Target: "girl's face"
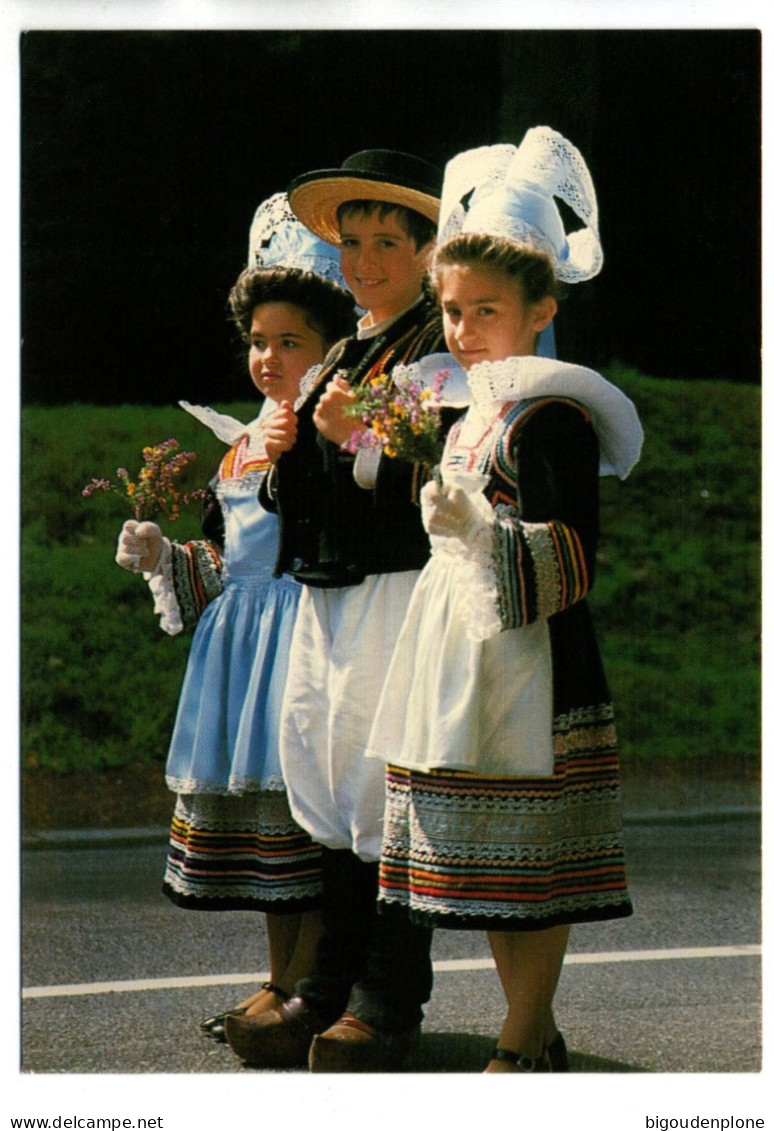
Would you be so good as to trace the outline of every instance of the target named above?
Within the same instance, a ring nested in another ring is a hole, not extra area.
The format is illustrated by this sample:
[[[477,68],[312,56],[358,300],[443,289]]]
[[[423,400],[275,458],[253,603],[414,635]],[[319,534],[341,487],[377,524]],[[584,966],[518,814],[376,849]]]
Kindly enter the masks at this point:
[[[253,311],[251,327],[251,341],[249,355],[249,370],[253,382],[260,392],[277,403],[287,400],[292,403],[297,399],[301,379],[311,366],[322,361],[326,351],[322,336],[308,325],[305,311],[293,304],[282,302],[271,302],[256,306]]]
[[[417,250],[414,238],[406,233],[394,213],[388,213],[382,220],[376,211],[370,216],[353,214],[342,219],[340,229],[341,251],[341,267],[344,278],[357,303],[370,313],[373,325],[404,310],[419,297],[432,245]]]
[[[466,369],[479,362],[503,360],[508,357],[534,354],[536,334],[547,327],[556,312],[556,301],[549,296],[532,305],[525,302],[520,282],[500,272],[468,265],[457,264],[441,268],[440,297],[446,343],[453,356]]]

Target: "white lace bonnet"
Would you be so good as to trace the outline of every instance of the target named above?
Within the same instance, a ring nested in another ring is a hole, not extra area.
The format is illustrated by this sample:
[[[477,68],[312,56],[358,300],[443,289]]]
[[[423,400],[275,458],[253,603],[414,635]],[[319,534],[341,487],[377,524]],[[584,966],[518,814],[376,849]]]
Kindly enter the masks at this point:
[[[260,204],[256,211],[251,225],[249,237],[248,266],[253,267],[275,267],[296,268],[310,272],[338,286],[344,290],[348,290],[341,271],[339,249],[317,237],[303,225],[291,210],[286,193],[275,194]]]
[[[544,251],[551,256],[557,278],[567,283],[576,283],[593,278],[602,268],[603,255],[598,232],[598,215],[595,188],[584,159],[579,151],[563,136],[549,127],[539,126],[528,130],[519,146],[502,144],[465,151],[449,161],[445,170],[439,225],[439,245],[455,234],[469,232],[501,235]],[[566,203],[586,226],[567,235],[554,196]]]

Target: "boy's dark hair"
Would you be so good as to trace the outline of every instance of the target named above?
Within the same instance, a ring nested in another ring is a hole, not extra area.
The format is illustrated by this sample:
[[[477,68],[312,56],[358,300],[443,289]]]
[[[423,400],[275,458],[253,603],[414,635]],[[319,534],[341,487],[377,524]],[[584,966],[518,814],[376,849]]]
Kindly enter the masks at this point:
[[[255,307],[267,303],[288,303],[301,309],[310,328],[321,335],[326,348],[353,333],[356,325],[354,296],[337,285],[309,272],[296,268],[246,268],[239,276],[231,290],[228,301],[232,318],[245,342],[250,343],[252,318]]]
[[[437,227],[431,220],[414,210],[398,204],[368,199],[353,199],[342,203],[338,208],[336,214],[340,225],[344,217],[355,216],[369,217],[377,212],[379,220],[383,220],[387,215],[394,214],[400,225],[409,237],[413,238],[417,251],[435,239],[437,232]]]

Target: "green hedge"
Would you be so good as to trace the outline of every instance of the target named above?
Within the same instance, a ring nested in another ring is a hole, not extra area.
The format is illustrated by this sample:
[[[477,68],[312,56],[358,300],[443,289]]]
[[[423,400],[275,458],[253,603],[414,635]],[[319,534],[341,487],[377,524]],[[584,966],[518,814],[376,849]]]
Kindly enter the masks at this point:
[[[755,770],[759,755],[760,393],[752,386],[648,378],[618,366],[607,374],[636,402],[647,434],[642,459],[627,481],[602,480],[603,535],[592,604],[616,704],[623,757],[644,767],[691,761],[700,772]],[[177,407],[121,406],[105,408],[76,404],[61,408],[29,407],[22,411],[22,755],[24,768],[83,769],[164,761],[189,644],[188,636],[168,637],[159,630],[146,584],[113,564],[116,535],[128,513],[120,500],[104,494],[84,500],[80,490],[94,476],[113,477],[118,465],[137,471],[142,446],[174,436],[200,457],[185,473],[190,487],[206,484],[224,448],[200,425]],[[180,540],[199,534],[195,507],[166,531]],[[245,421],[255,413],[254,404],[218,406]]]
[[[602,481],[602,539],[598,576],[591,600],[616,704],[623,756],[647,765],[691,760],[698,771],[756,769],[760,753],[760,392],[758,387],[727,383],[650,379],[619,366],[607,375],[636,402],[646,435],[641,461],[626,481]]]

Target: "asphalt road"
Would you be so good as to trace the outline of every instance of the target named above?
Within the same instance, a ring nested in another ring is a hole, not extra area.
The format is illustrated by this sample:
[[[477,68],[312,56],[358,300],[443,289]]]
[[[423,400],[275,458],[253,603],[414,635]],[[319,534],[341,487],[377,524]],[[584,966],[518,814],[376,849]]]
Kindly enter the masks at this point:
[[[22,980],[21,1074],[236,1074],[253,1078],[268,1075],[242,1066],[229,1049],[199,1036],[197,1020],[238,1001],[267,966],[262,917],[248,912],[196,913],[173,908],[159,893],[164,845],[34,850],[23,853],[21,938]],[[573,1073],[757,1073],[761,1068],[760,825],[756,818],[630,826],[627,837],[630,883],[636,911],[631,920],[575,927],[555,1003],[557,1018],[568,1042]],[[503,1000],[483,934],[438,931],[434,939],[435,989],[426,1014],[423,1045],[410,1073],[481,1073],[503,1014]]]

